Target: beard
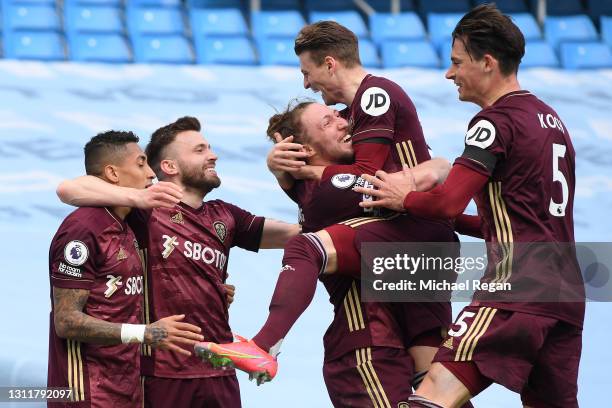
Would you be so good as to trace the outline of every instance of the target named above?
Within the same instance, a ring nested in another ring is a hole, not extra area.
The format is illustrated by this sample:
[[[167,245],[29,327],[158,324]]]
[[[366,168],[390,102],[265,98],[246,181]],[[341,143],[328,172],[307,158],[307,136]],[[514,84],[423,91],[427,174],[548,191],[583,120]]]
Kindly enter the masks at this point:
[[[219,187],[221,184],[220,178],[216,175],[209,174],[204,170],[200,168],[185,166],[181,164],[182,174],[181,181],[184,186],[200,191],[206,194],[215,188]]]

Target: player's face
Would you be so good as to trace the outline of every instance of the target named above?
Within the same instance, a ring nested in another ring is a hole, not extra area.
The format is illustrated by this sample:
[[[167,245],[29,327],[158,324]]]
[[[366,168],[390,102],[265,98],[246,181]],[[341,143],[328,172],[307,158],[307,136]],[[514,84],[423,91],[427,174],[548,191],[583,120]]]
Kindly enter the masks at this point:
[[[194,188],[201,191],[208,192],[213,189],[219,187],[221,182],[215,169],[216,162],[218,158],[207,141],[201,133],[196,131],[187,131],[177,134],[173,148],[176,155],[176,161],[180,176],[181,183],[185,186]]]
[[[309,143],[317,155],[321,158],[332,163],[342,162],[353,159],[353,155],[352,143],[348,134],[348,122],[340,116],[339,112],[327,106],[316,103],[312,103],[306,108],[302,114],[301,119],[309,139]]]
[[[118,177],[118,185],[124,187],[129,187],[139,189],[143,189],[150,186],[155,176],[154,172],[150,167],[147,162],[146,156],[140,147],[137,143],[130,143],[125,145],[125,153],[119,165],[115,166]]]
[[[451,55],[451,65],[446,73],[446,78],[451,80],[458,86],[459,100],[473,102],[479,104],[484,90],[482,89],[485,83],[483,75],[483,61],[475,61],[468,53],[462,40],[456,39],[453,44]]]
[[[311,57],[310,52],[306,51],[299,55],[300,67],[304,80],[304,89],[311,89],[314,93],[321,92],[322,98],[326,105],[333,105],[339,102],[334,95],[335,91],[333,83],[333,79],[331,75],[328,67],[325,63],[318,66]]]

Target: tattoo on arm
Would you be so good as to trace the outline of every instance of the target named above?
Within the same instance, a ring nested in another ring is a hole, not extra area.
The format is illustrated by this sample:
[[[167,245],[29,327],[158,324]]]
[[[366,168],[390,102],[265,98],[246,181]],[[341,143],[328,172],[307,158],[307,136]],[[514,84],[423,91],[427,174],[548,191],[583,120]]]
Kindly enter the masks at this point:
[[[158,326],[157,322],[146,326],[145,332],[145,343],[155,347],[161,342],[168,337],[168,333],[166,328]]]
[[[83,310],[89,295],[89,290],[81,289],[68,289],[53,287],[54,317],[55,330],[59,337],[90,343],[104,344],[108,345],[121,343],[121,324],[108,322],[85,314]]]

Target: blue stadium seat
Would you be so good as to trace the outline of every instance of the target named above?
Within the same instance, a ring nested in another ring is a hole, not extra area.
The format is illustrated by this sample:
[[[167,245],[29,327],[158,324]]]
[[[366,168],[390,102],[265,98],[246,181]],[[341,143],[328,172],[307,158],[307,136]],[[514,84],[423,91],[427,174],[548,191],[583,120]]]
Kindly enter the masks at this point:
[[[601,16],[612,16],[612,1],[608,0],[587,0],[587,9],[589,14],[595,22],[599,21]]]
[[[261,10],[299,10],[301,7],[299,0],[261,0]]]
[[[188,0],[188,4],[189,8],[232,8],[243,9],[244,5],[241,0]]]
[[[585,15],[579,15],[575,16],[548,16],[545,22],[544,28],[546,39],[555,49],[558,49],[559,44],[564,41],[586,41],[597,40],[597,32],[591,20]]]
[[[391,1],[387,0],[367,0],[368,3],[372,8],[378,12],[382,12],[386,13],[391,12]],[[414,0],[400,0],[400,11],[402,12],[415,10],[415,4]]]
[[[251,42],[246,36],[240,37],[234,37],[213,36],[202,38],[195,42],[196,54],[197,62],[201,64],[228,64],[253,65],[257,62],[253,46]]]
[[[248,29],[242,13],[237,9],[191,9],[190,12],[191,27],[194,37],[213,35],[237,35],[242,36],[248,34]]]
[[[532,14],[528,13],[519,13],[515,14],[510,15],[513,21],[522,32],[526,40],[537,39],[542,39],[542,34],[540,28]]]
[[[184,31],[184,23],[182,13],[180,9],[151,7],[128,7],[126,10],[127,23],[128,29],[132,35],[141,34],[182,34]]]
[[[379,45],[386,40],[395,40],[420,39],[425,38],[426,34],[425,29],[418,15],[412,11],[398,14],[382,13],[376,13],[370,16],[370,22],[371,36],[375,43]]]
[[[448,40],[448,43],[441,45],[438,50],[439,52],[441,67],[446,69],[450,66],[451,62],[452,46],[452,42]]]
[[[53,0],[2,0],[3,7],[6,5],[16,4],[17,5],[21,4],[34,5],[48,5],[55,6],[57,1]]]
[[[294,38],[263,38],[257,42],[259,52],[260,62],[263,65],[278,65],[299,66],[299,60],[294,51]]]
[[[561,61],[564,68],[569,69],[589,69],[612,68],[612,52],[609,46],[604,43],[595,41],[591,42],[578,42],[562,43],[560,51]]]
[[[384,68],[396,68],[408,66],[431,68],[436,68],[440,67],[440,61],[434,47],[427,40],[403,41],[392,40],[382,43],[381,50]]]
[[[314,11],[309,14],[309,19],[310,23],[325,20],[330,20],[335,21],[351,30],[358,38],[368,37],[368,30],[361,16],[355,11]]]
[[[430,13],[464,13],[468,11],[472,8],[469,0],[424,0],[419,2],[419,11],[422,16],[428,15]]]
[[[129,7],[145,6],[156,7],[181,7],[182,3],[181,0],[128,0]]]
[[[122,7],[124,1],[120,0],[64,0],[64,7],[68,6],[79,5],[90,5],[107,6]]]
[[[132,38],[134,49],[134,58],[135,62],[153,63],[171,63],[184,64],[193,63],[194,59],[192,50],[188,41],[183,35],[134,35]]]
[[[91,5],[78,5],[66,5],[64,9],[64,25],[67,32],[115,32],[119,33],[123,31],[123,25],[121,17],[121,10],[115,7]]]
[[[44,5],[21,3],[13,4],[3,3],[3,27],[5,31],[24,30],[60,30],[60,21],[54,5]]]
[[[119,63],[125,63],[130,62],[131,58],[130,52],[125,37],[119,34],[111,33],[75,33],[68,36],[69,52],[71,60],[80,61],[89,61]]]
[[[486,3],[495,3],[498,9],[500,9],[504,13],[523,13],[528,12],[528,8],[524,0],[474,0],[474,6]]]
[[[355,9],[355,5],[353,0],[304,0],[304,7],[307,12],[316,11],[338,11]]]
[[[63,40],[59,33],[55,32],[31,31],[18,31],[4,37],[4,53],[6,58],[19,59],[56,60],[65,60],[65,53]]]
[[[546,41],[540,40],[532,40],[526,42],[525,49],[525,54],[520,65],[521,68],[541,67],[547,67],[554,68],[559,67],[559,61],[552,47]]]
[[[360,59],[362,66],[370,68],[379,68],[381,64],[377,51],[376,47],[372,41],[365,39],[359,39],[359,53]]]
[[[612,16],[601,16],[600,21],[602,39],[610,46],[612,47]]]
[[[571,15],[582,14],[585,12],[583,8],[580,0],[547,0],[546,4],[547,8],[546,9],[547,15],[557,16],[564,15]],[[531,9],[534,14],[536,13],[538,0],[530,0],[531,5]]]
[[[300,13],[296,11],[263,11],[259,12],[253,12],[251,16],[251,23],[253,36],[257,39],[269,37],[289,37],[293,40],[305,22]]]
[[[430,39],[436,48],[440,51],[440,47],[451,41],[452,33],[456,25],[463,16],[461,13],[430,13],[427,17]]]

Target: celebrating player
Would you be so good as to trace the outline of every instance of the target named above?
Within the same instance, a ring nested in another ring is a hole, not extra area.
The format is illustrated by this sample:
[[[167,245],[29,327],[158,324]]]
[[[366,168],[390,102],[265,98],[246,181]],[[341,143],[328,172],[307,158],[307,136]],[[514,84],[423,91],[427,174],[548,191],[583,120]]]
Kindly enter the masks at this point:
[[[160,180],[170,182],[159,188],[155,199],[168,203],[177,203],[169,208],[158,208],[147,211],[134,211],[128,219],[137,234],[147,245],[147,262],[145,316],[147,320],[188,308],[187,320],[203,328],[206,339],[217,342],[228,342],[233,339],[229,325],[226,293],[223,284],[227,276],[227,264],[230,248],[236,246],[256,252],[259,248],[282,248],[285,243],[299,232],[299,226],[255,216],[231,204],[218,200],[203,202],[205,196],[220,185],[220,179],[215,170],[216,156],[200,131],[200,123],[195,117],[184,117],[155,131],[146,149],[152,167]],[[183,406],[236,407],[241,406],[238,382],[234,370],[219,370],[193,356],[163,354],[145,347],[142,370],[145,377],[145,405],[153,407]],[[84,177],[63,183],[61,197],[63,201],[79,205],[107,205],[111,203],[130,203],[147,207],[154,198],[138,199],[132,190],[119,189],[100,183],[90,177]],[[277,362],[271,359],[259,367],[262,375],[274,377]]]
[[[199,327],[182,322],[184,315],[167,316],[154,323],[142,325],[143,271],[138,244],[133,233],[124,220],[131,209],[126,206],[86,207],[77,209],[65,219],[55,235],[51,244],[49,259],[52,305],[50,320],[49,345],[48,386],[69,388],[72,392],[70,404],[49,403],[50,406],[91,407],[140,407],[142,403],[139,347],[135,343],[143,343],[149,347],[172,350],[186,356],[191,354],[178,345],[189,346],[202,339]],[[150,185],[154,175],[143,152],[138,145],[138,137],[130,132],[107,131],[92,138],[85,146],[85,172],[103,183],[140,190]]]
[[[477,103],[482,109],[470,122],[465,138],[465,151],[455,162],[445,183],[428,192],[411,192],[414,188],[406,174],[377,173],[378,179],[364,175],[377,189],[356,189],[362,193],[375,195],[379,200],[363,202],[364,207],[384,206],[407,213],[433,217],[453,217],[462,211],[473,196],[483,221],[485,240],[501,250],[501,257],[490,260],[483,282],[505,282],[518,285],[528,281],[529,297],[518,302],[482,300],[482,294],[477,292],[472,303],[461,312],[416,395],[411,397],[410,407],[455,407],[477,394],[495,381],[520,394],[525,407],[577,407],[577,378],[581,349],[584,301],[576,297],[564,302],[538,302],[549,287],[556,290],[573,282],[578,292],[584,294],[581,274],[574,257],[559,263],[556,251],[560,243],[574,243],[573,204],[575,181],[575,152],[567,129],[554,110],[530,92],[521,89],[516,75],[524,52],[524,37],[518,28],[493,5],[475,7],[461,19],[453,32],[452,64],[445,76],[458,86],[459,100]],[[548,243],[545,256],[523,256],[520,242]]]

